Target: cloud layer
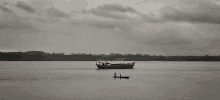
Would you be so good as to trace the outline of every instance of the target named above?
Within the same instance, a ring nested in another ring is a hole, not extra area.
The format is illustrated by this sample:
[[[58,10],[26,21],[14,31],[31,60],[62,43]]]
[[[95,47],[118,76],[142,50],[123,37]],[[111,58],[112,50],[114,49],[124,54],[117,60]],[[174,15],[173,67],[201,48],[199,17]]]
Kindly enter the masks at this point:
[[[16,7],[23,10],[27,12],[33,13],[37,11],[36,10],[30,6],[25,3],[21,1],[17,1],[17,3],[15,5]]]
[[[162,10],[160,11],[162,15],[162,19],[164,20],[177,21],[183,21],[190,22],[195,23],[193,22],[204,23],[219,24],[220,20],[220,13],[217,11],[220,9],[220,5],[217,3],[211,0],[183,0],[185,1],[181,1],[177,4],[170,6],[162,8]]]
[[[173,3],[157,0],[157,1],[164,5],[155,10],[142,10],[138,8],[138,4],[146,5],[146,7],[141,9],[151,9],[146,4],[150,1],[144,0],[146,2],[137,2],[136,5],[125,5],[116,0],[117,3],[102,4],[90,8],[86,8],[79,10],[69,9],[69,11],[64,11],[53,5],[51,3],[58,4],[56,1],[50,2],[46,0],[40,2],[46,2],[49,4],[43,3],[42,7],[36,7],[40,5],[34,6],[36,2],[19,1],[0,4],[0,28],[2,37],[0,39],[0,49],[20,49],[24,48],[29,49],[43,48],[41,49],[50,51],[49,47],[54,48],[51,50],[58,50],[62,53],[62,48],[66,48],[70,51],[63,50],[63,52],[71,53],[73,50],[77,50],[74,52],[99,52],[101,48],[105,48],[105,53],[110,52],[141,53],[171,55],[200,54],[219,54],[220,48],[216,47],[219,41],[220,37],[219,33],[220,29],[219,27],[220,15],[218,11],[220,9],[220,5],[219,1],[211,0],[180,0]],[[71,44],[74,47],[70,47]]]

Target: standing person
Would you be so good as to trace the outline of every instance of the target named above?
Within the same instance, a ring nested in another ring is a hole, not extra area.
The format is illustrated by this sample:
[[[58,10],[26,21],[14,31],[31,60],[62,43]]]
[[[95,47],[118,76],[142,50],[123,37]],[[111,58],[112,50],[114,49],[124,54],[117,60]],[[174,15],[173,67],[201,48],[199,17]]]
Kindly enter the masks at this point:
[[[114,76],[116,76],[116,72],[115,71]]]

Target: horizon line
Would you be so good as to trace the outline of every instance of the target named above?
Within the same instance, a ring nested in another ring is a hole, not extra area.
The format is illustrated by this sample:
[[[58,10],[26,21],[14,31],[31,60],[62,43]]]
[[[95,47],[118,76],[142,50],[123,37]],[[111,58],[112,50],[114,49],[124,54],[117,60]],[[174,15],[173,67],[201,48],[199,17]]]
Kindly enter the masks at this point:
[[[57,54],[61,54],[60,53],[65,55],[78,54],[85,54],[100,55],[106,55],[117,54],[124,55],[128,54],[135,55],[142,55],[157,56],[220,56],[220,55],[152,55],[145,53],[112,53],[114,52],[110,53],[81,53],[83,52],[79,53],[71,53],[57,52],[49,52],[37,50],[33,50],[21,51],[4,51],[0,50],[0,52],[5,53],[21,52],[24,53],[34,51],[48,53],[53,54],[53,53]]]

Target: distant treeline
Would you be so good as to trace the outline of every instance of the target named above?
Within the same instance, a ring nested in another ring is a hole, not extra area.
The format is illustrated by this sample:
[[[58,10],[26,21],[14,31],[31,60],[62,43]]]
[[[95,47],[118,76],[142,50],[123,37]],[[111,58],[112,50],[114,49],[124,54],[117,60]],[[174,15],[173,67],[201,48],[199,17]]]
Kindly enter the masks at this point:
[[[0,52],[0,61],[101,61],[105,60],[110,61],[220,61],[220,56],[207,56],[209,55],[201,56],[166,56],[156,55],[138,54],[119,54],[117,53],[105,55],[106,54],[88,54],[80,53],[74,54],[74,53],[67,55],[66,55],[63,53],[47,53],[40,51],[28,51],[26,52]]]

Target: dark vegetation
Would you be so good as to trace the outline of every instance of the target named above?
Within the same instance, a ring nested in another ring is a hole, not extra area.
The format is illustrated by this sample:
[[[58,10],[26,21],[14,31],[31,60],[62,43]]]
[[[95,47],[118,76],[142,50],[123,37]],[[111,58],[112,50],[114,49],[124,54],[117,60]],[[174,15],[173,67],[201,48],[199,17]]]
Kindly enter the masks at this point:
[[[201,56],[164,56],[158,55],[160,56],[155,55],[139,54],[111,54],[107,55],[103,54],[88,54],[80,53],[74,54],[74,53],[67,55],[66,55],[62,53],[47,53],[40,51],[29,51],[25,52],[0,52],[0,61],[100,61],[104,60],[113,61],[220,61],[220,56],[207,56],[209,55]]]

